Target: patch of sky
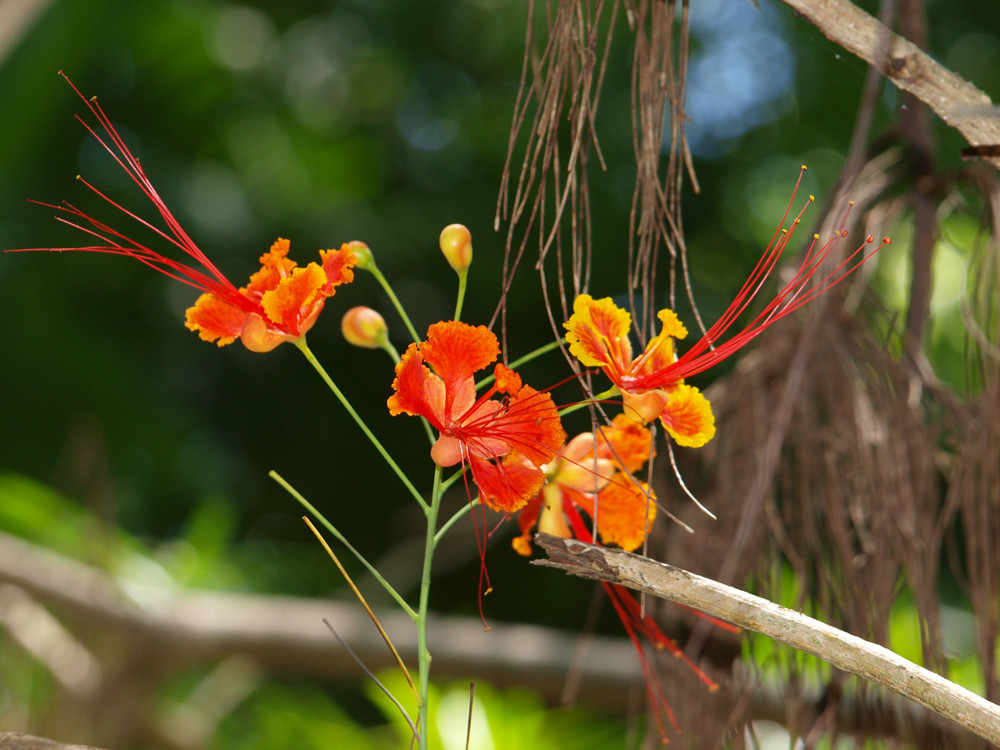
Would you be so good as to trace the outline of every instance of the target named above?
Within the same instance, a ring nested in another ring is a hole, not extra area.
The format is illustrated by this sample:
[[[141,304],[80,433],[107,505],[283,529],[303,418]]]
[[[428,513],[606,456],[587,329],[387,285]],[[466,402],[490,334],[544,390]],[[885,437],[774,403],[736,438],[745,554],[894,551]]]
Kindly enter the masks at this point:
[[[694,41],[688,67],[686,95],[686,112],[689,118],[685,130],[692,153],[703,158],[719,158],[732,151],[744,133],[771,120],[783,110],[794,81],[795,62],[791,49],[782,36],[782,24],[773,8],[766,4],[756,7],[751,3],[728,0],[701,0],[691,6],[691,33]]]

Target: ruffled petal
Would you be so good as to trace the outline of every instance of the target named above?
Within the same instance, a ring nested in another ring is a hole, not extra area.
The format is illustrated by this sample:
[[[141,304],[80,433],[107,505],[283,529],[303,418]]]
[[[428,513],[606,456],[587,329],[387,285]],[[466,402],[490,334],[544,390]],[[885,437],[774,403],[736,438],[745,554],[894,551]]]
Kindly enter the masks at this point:
[[[294,261],[287,258],[290,246],[289,240],[282,238],[278,238],[269,251],[260,257],[261,269],[252,275],[248,284],[242,291],[257,299],[266,292],[275,288],[282,279],[290,275],[297,265]]]
[[[471,454],[469,462],[474,482],[479,489],[480,497],[488,508],[511,515],[525,506],[530,498],[539,492],[545,483],[544,473],[523,460],[516,451],[512,451],[499,462],[492,462]]]
[[[683,384],[677,386],[669,392],[669,398],[660,417],[662,423],[678,445],[690,447],[699,447],[711,440],[715,433],[714,417],[709,400],[695,387]]]
[[[261,302],[264,311],[271,323],[283,332],[299,338],[307,332],[306,322],[311,326],[326,301],[322,291],[327,282],[326,275],[316,263],[309,263],[305,267],[295,268],[290,276],[281,279],[275,287],[262,295]]]
[[[241,335],[246,316],[245,312],[209,293],[203,293],[194,304],[186,312],[186,327],[190,330],[198,332],[200,339],[207,341],[216,341],[220,347],[231,343]]]
[[[626,311],[614,304],[610,297],[595,301],[590,295],[578,295],[574,303],[574,313],[564,325],[567,330],[567,338],[570,353],[586,366],[604,368],[612,381],[619,385],[621,375],[629,370],[632,360],[632,351],[628,336],[631,323],[630,315]]]
[[[328,297],[333,295],[337,286],[353,281],[354,277],[353,267],[356,265],[357,259],[349,244],[345,243],[339,250],[321,250],[320,255],[322,263],[322,269],[326,276],[327,281],[322,290],[323,294]]]
[[[443,430],[445,422],[445,387],[443,381],[423,366],[421,356],[416,344],[410,344],[395,368],[395,378],[392,384],[394,392],[388,399],[387,404],[391,415],[396,416],[403,413],[427,418],[436,429]]]
[[[599,443],[598,455],[611,460],[618,466],[628,472],[635,473],[649,460],[651,452],[655,455],[649,430],[624,414],[617,414],[613,420],[611,428],[598,429]]]
[[[647,497],[648,487],[644,482],[638,484],[626,474],[620,473],[598,494],[597,528],[598,534],[603,543],[616,545],[627,551],[633,551],[641,546],[656,515],[656,507],[655,498]],[[593,505],[580,502],[578,497],[578,504],[593,517]]]
[[[676,359],[674,344],[674,339],[684,339],[688,332],[683,324],[672,310],[665,308],[658,313],[658,317],[662,324],[660,333],[649,342],[644,353],[641,358],[641,363],[635,372],[643,374],[663,369],[674,363]]]
[[[494,374],[496,392],[504,394],[514,394],[521,390],[522,386],[522,381],[519,375],[515,372],[502,364],[498,363],[495,368]]]
[[[449,417],[457,416],[459,410],[453,403],[462,390],[468,391],[468,382],[476,371],[483,369],[493,362],[499,354],[499,346],[495,335],[484,326],[473,327],[458,321],[446,321],[433,324],[428,330],[427,340],[419,345],[420,354],[423,360],[444,383],[447,401],[445,412]],[[462,412],[469,407],[463,405]]]

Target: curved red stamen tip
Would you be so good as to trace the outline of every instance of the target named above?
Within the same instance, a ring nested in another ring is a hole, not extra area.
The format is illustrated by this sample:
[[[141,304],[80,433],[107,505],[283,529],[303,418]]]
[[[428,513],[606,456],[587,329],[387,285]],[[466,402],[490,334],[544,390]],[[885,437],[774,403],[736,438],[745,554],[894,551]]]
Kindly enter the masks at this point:
[[[883,237],[882,240],[882,244],[884,245],[891,244],[891,239],[888,237]]]
[[[866,243],[870,243],[874,242],[874,238],[873,235],[869,234],[866,238]]]

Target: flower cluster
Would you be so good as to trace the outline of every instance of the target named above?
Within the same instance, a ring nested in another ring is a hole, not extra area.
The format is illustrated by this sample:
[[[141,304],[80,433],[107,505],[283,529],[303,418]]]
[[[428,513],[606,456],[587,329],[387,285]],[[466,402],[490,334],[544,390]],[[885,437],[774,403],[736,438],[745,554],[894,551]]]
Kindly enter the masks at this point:
[[[443,487],[439,467],[429,503],[416,489],[308,350],[304,340],[336,288],[353,280],[355,267],[370,272],[383,285],[414,340],[400,357],[389,341],[385,319],[369,307],[354,307],[342,318],[342,334],[355,346],[384,349],[396,363],[387,404],[390,414],[422,417],[436,433],[429,455],[437,467],[467,466],[481,505],[508,516],[517,512],[521,534],[512,541],[516,552],[530,556],[533,530],[636,550],[642,546],[658,513],[655,494],[637,475],[653,456],[653,433],[645,426],[658,420],[677,445],[700,448],[715,436],[715,421],[708,398],[684,380],[708,369],[745,346],[768,327],[836,285],[889,240],[866,253],[872,237],[824,275],[819,271],[846,232],[842,224],[822,246],[815,235],[796,273],[743,329],[729,333],[769,278],[799,224],[801,213],[785,228],[792,202],[759,262],[725,313],[682,355],[675,346],[688,331],[672,309],[659,310],[660,329],[637,356],[630,340],[632,316],[610,299],[579,294],[565,326],[569,352],[586,367],[602,370],[620,396],[623,409],[611,422],[568,440],[551,394],[525,385],[516,371],[497,363],[483,393],[477,393],[476,374],[494,364],[501,352],[496,336],[487,328],[458,321],[473,252],[470,231],[459,223],[447,226],[438,239],[442,254],[460,277],[455,319],[432,324],[422,342],[380,272],[370,249],[359,241],[319,252],[319,261],[300,266],[288,258],[289,240],[280,238],[260,258],[261,267],[242,288],[232,283],[192,241],[155,190],[141,166],[95,100],[80,95],[97,127],[77,118],[132,179],[160,215],[164,230],[128,211],[83,179],[86,188],[191,259],[179,260],[155,251],[66,202],[53,206],[59,219],[94,238],[94,244],[70,249],[128,256],[203,292],[186,314],[186,327],[222,347],[239,339],[249,350],[266,353],[286,341],[296,343],[427,514],[428,532],[419,613],[403,603],[417,623],[420,643],[425,644],[431,557],[440,532],[437,521]],[[712,688],[716,685],[668,638],[628,591],[612,584],[603,584],[640,658],[651,703],[674,721],[639,637],[682,658]],[[420,729],[410,723],[426,747],[427,649],[421,646]],[[400,603],[403,598],[383,582]]]

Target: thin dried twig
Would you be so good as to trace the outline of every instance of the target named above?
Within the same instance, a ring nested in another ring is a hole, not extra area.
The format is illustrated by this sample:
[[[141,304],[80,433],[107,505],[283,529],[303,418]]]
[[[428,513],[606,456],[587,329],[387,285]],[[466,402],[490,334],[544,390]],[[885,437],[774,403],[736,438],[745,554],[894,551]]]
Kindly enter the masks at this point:
[[[889,650],[764,599],[668,565],[626,552],[538,533],[534,540],[549,554],[549,560],[537,560],[536,564],[560,569],[580,577],[615,583],[692,608],[777,640],[801,651],[817,656],[840,670],[865,678],[908,698],[965,727],[986,740],[1000,744],[1000,707],[926,669],[904,659]]]

